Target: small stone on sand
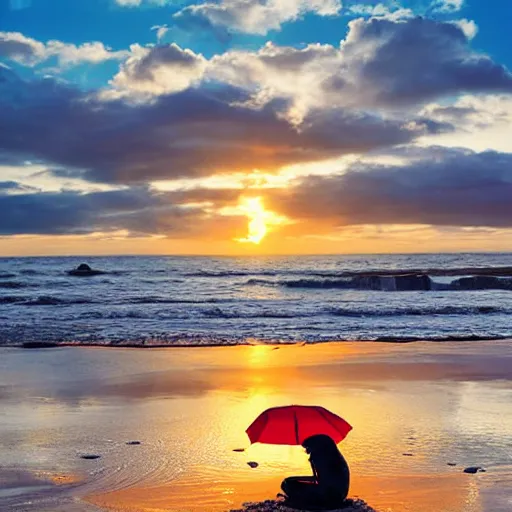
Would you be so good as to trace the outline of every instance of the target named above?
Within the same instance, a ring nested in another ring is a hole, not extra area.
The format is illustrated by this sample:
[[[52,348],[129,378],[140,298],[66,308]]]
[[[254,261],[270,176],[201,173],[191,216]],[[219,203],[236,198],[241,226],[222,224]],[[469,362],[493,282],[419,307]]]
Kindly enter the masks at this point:
[[[88,460],[95,460],[101,458],[101,456],[99,455],[88,454],[87,455],[83,455],[79,456],[83,459]]]
[[[236,448],[238,449],[233,449],[234,452],[245,452],[245,449],[243,448]]]
[[[139,441],[130,441],[125,444],[129,445],[139,445],[143,444]]]
[[[411,453],[403,453],[403,456],[407,456],[410,457],[415,456]]]
[[[451,467],[458,465],[455,463],[447,463],[448,466],[453,466]]]
[[[260,465],[256,462],[251,461],[251,462],[246,463],[252,468],[256,468]]]

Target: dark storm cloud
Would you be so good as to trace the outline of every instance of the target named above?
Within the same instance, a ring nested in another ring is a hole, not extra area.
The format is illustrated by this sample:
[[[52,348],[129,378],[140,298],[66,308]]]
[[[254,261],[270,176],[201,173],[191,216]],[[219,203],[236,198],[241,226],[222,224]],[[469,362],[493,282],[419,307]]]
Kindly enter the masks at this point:
[[[186,231],[189,223],[194,223],[203,216],[201,210],[190,208],[184,208],[172,203],[168,194],[155,192],[143,187],[131,188],[133,189],[89,193],[85,194],[69,191],[5,195],[0,193],[0,211],[7,213],[0,216],[0,235],[39,234],[86,234],[99,231],[109,232],[119,230],[126,230],[136,234],[153,234]]]
[[[283,191],[275,191],[269,198],[269,207],[292,218],[329,220],[338,225],[375,224],[421,224],[469,226],[512,227],[512,154],[492,152],[474,153],[467,150],[443,149],[436,153],[424,148],[422,158],[402,166],[388,166],[372,164],[358,164],[349,169],[346,173],[328,177],[308,177],[296,186]]]
[[[417,137],[443,129],[447,126],[433,122],[407,122],[383,119],[376,115],[340,110],[310,112],[298,130],[282,117],[283,102],[274,101],[259,109],[239,105],[249,97],[241,90],[226,86],[191,89],[172,95],[159,96],[152,103],[130,104],[123,101],[101,101],[65,84],[49,79],[27,82],[21,80],[11,70],[0,68],[0,150],[20,156],[20,161],[32,157],[68,170],[62,172],[68,175],[77,175],[91,181],[117,183],[136,183],[150,180],[205,176],[220,172],[243,171],[257,168],[274,169],[287,164],[314,161],[346,153],[365,151],[380,147],[409,142]]]
[[[497,64],[487,55],[477,53],[470,48],[469,39],[461,27],[456,24],[418,17],[405,20],[395,20],[383,18],[359,19],[350,23],[350,31],[341,48],[343,63],[340,72],[327,83],[327,89],[343,91],[346,86],[345,80],[352,81],[353,76],[357,77],[357,84],[364,89],[374,89],[376,104],[407,104],[423,102],[437,97],[466,92],[512,92],[512,75],[505,67]]]

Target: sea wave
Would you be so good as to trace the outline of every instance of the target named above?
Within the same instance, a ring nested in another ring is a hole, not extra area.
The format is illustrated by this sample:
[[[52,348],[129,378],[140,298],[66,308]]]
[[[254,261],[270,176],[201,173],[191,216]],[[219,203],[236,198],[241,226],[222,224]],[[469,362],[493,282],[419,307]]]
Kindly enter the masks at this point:
[[[25,341],[20,341],[17,333],[0,333],[0,345],[9,346],[20,346],[26,348],[37,349],[52,348],[60,346],[88,346],[158,348],[163,347],[202,347],[248,345],[268,345],[270,350],[277,346],[301,346],[325,343],[353,341],[367,342],[398,343],[427,342],[467,342],[507,340],[510,336],[465,334],[457,335],[435,336],[372,336],[361,338],[334,336],[324,340],[313,339],[309,340],[281,339],[251,338],[240,336],[230,336],[198,334],[194,335],[179,333],[167,333],[159,335],[135,336],[125,338],[121,337],[111,338],[94,335],[86,336],[79,340],[62,334],[43,341],[39,339],[26,339],[28,333],[24,331]]]
[[[229,303],[234,301],[234,299],[211,298],[207,299],[195,299],[173,298],[161,297],[149,296],[144,297],[131,297],[125,298],[120,301],[123,304],[194,304],[204,304]]]
[[[188,277],[196,277],[213,278],[236,277],[243,277],[255,275],[264,276],[275,276],[286,272],[280,271],[281,272],[267,271],[256,271],[252,272],[246,271],[229,271],[209,271],[187,272],[181,275]]]
[[[14,296],[0,296],[0,304],[13,304],[25,302],[26,299],[24,297]]]
[[[95,301],[91,299],[79,298],[66,299],[50,296],[40,296],[36,298],[28,298],[21,303],[24,306],[47,306],[66,305],[89,304],[93,304]]]
[[[393,308],[387,309],[383,308],[375,309],[366,308],[356,309],[345,307],[334,307],[330,306],[315,310],[289,310],[261,309],[256,311],[243,309],[229,309],[218,307],[191,309],[165,309],[156,311],[136,308],[128,309],[99,309],[92,311],[81,312],[75,316],[70,316],[69,321],[92,319],[100,320],[113,319],[136,319],[157,321],[162,320],[211,319],[253,320],[262,319],[297,319],[335,317],[368,318],[418,316],[432,316],[489,315],[512,314],[512,309],[489,306],[471,307],[457,307],[453,306],[422,308]]]
[[[14,289],[31,288],[38,287],[38,284],[34,283],[29,283],[17,281],[1,281],[0,284],[0,289]]]
[[[186,272],[180,275],[187,277],[209,277],[213,278],[232,277],[257,276],[270,277],[284,275],[282,276],[302,275],[308,277],[335,278],[350,278],[357,277],[361,278],[380,277],[400,277],[414,275],[443,276],[452,277],[472,275],[470,276],[477,276],[512,277],[512,267],[494,266],[487,267],[463,267],[443,268],[439,267],[421,268],[370,269],[360,270],[342,270],[336,271],[332,270],[304,269],[280,269],[277,271],[239,270],[202,271]],[[156,273],[170,271],[159,270],[155,270]]]
[[[398,276],[374,276],[362,275],[355,277],[346,277],[334,279],[318,279],[304,278],[293,280],[270,280],[253,278],[244,283],[249,286],[261,286],[310,289],[353,289],[383,291],[463,291],[486,290],[512,290],[512,278],[492,276],[467,276],[447,282],[436,282],[431,276],[424,274],[407,274]]]
[[[398,309],[385,309],[381,308],[377,309],[363,309],[359,310],[355,309],[333,307],[328,309],[328,314],[335,316],[358,317],[381,317],[416,316],[468,315],[512,314],[512,309],[508,308],[502,308],[491,306],[478,306],[474,307],[466,306],[444,306],[442,307],[408,308]]]

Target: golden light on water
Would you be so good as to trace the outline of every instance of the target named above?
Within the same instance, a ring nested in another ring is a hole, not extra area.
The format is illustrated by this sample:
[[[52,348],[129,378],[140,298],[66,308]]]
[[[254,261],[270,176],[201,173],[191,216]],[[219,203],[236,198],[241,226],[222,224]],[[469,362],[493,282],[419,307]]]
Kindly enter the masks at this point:
[[[282,224],[286,221],[284,218],[270,211],[266,211],[261,197],[256,197],[252,198],[243,198],[238,206],[238,210],[248,217],[248,235],[244,238],[235,239],[237,242],[246,243],[260,244],[260,243],[268,233],[270,226],[274,226]]]

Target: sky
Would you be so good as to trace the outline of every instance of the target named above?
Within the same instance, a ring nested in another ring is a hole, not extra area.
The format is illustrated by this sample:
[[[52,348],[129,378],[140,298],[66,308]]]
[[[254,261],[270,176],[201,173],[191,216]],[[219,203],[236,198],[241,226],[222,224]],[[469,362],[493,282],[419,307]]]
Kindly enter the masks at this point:
[[[512,251],[512,62],[510,26],[512,4],[509,0],[475,0],[73,0],[0,0],[0,256],[20,255],[159,254],[302,254]]]

